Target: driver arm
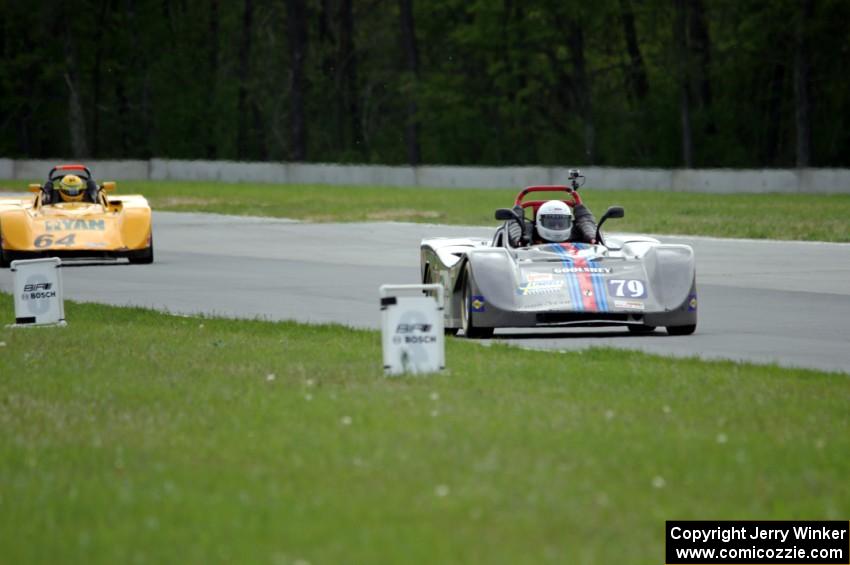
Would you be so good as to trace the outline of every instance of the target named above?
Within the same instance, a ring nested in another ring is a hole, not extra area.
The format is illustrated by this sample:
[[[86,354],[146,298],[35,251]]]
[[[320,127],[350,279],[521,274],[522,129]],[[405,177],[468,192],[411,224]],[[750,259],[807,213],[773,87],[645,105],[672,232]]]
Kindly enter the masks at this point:
[[[509,220],[506,225],[506,231],[511,248],[512,247],[522,247],[522,227],[518,221],[514,220]]]
[[[575,218],[570,240],[585,243],[595,243],[596,227],[596,221],[591,211],[584,204],[577,204],[573,209],[573,213]]]

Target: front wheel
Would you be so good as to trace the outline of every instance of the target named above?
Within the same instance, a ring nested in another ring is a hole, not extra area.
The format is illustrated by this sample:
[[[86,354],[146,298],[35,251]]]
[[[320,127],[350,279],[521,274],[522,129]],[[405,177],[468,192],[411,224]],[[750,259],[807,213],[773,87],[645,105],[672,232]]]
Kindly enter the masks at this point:
[[[7,253],[3,250],[2,243],[2,237],[0,237],[0,268],[10,268],[11,264],[11,260]]]
[[[147,249],[141,251],[135,255],[131,255],[128,257],[131,264],[149,264],[153,263],[154,257],[154,249],[153,238],[151,234],[150,245]]]
[[[431,280],[432,276],[431,275],[430,265],[426,264],[423,274],[422,279],[422,284],[440,284],[439,281]],[[444,326],[444,336],[456,336],[460,328],[452,328]]]
[[[464,276],[463,291],[463,303],[461,311],[464,336],[470,339],[487,339],[492,337],[495,329],[491,327],[476,327],[474,321],[474,313],[472,309],[472,294],[471,271],[467,265]]]
[[[674,336],[690,335],[694,333],[696,328],[696,324],[690,324],[692,325],[678,326],[667,326],[666,330],[669,335]]]

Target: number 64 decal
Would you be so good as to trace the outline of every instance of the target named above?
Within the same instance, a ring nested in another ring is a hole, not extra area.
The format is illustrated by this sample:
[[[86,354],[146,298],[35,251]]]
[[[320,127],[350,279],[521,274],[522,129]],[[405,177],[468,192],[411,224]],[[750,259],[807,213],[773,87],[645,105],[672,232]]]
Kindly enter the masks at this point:
[[[612,279],[608,281],[608,288],[610,294],[617,297],[642,298],[646,296],[646,291],[644,281],[633,279]]]
[[[34,246],[37,248],[46,248],[51,247],[54,245],[74,245],[75,241],[75,234],[71,233],[59,239],[54,240],[54,236],[51,234],[43,234],[38,236],[34,241]]]

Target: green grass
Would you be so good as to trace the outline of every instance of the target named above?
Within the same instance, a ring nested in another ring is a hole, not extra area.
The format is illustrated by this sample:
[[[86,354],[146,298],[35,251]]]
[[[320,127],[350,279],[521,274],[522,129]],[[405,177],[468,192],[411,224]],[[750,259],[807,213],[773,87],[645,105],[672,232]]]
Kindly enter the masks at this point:
[[[597,350],[562,354],[480,346],[453,339],[447,343],[448,373],[439,376],[389,379],[382,376],[378,333],[337,327],[177,317],[142,310],[67,303],[68,328],[0,329],[0,557],[3,563],[206,563],[221,562],[258,563],[662,563],[665,519],[846,519],[850,511],[850,379],[842,375],[737,364],[665,359],[632,352]],[[0,321],[13,318],[9,295],[0,295]]]
[[[296,218],[311,221],[344,221],[389,220],[474,225],[498,225],[493,218],[495,208],[511,206],[518,189],[426,189],[349,186],[314,186],[193,182],[126,181],[119,183],[118,192],[140,192],[149,198],[156,210],[192,211]],[[756,194],[716,195],[693,193],[595,190],[590,186],[581,192],[585,201],[599,218],[609,205],[619,204],[626,208],[626,217],[621,220],[612,220],[607,229],[613,231],[795,240],[850,242],[850,195],[762,195]],[[1,181],[0,190],[26,186],[23,181]]]

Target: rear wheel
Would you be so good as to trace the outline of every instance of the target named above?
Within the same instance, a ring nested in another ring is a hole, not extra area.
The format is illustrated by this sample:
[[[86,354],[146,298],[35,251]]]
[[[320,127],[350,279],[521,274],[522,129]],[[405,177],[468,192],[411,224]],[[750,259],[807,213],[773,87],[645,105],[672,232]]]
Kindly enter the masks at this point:
[[[673,336],[690,335],[694,333],[696,328],[696,323],[691,325],[679,326],[667,326],[666,330],[668,334]]]
[[[629,325],[628,330],[632,333],[641,334],[653,332],[656,328],[656,326],[644,325]]]
[[[492,337],[495,329],[491,327],[475,327],[474,314],[472,310],[472,296],[471,273],[467,265],[464,276],[463,289],[463,303],[461,311],[464,336],[471,339],[487,339]]]

